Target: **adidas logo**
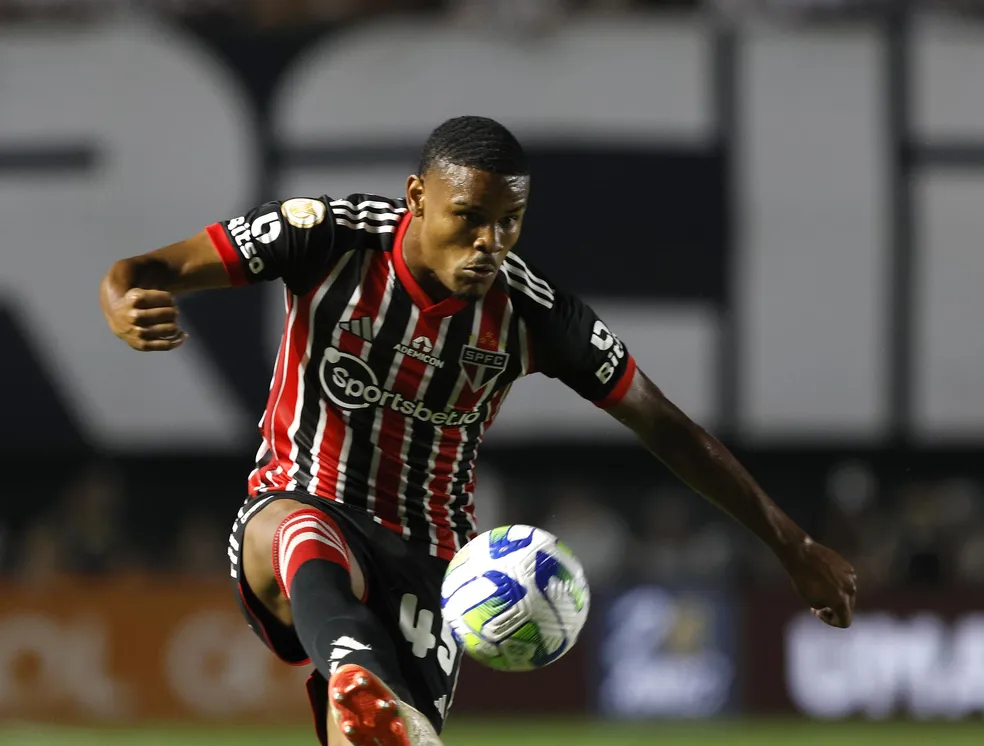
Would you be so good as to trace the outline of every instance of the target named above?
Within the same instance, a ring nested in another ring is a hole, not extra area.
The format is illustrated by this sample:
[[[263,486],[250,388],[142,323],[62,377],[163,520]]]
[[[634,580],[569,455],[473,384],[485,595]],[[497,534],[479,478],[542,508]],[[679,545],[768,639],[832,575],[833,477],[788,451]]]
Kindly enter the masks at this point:
[[[347,321],[342,321],[338,323],[338,327],[342,330],[350,333],[366,341],[372,341],[373,337],[372,324],[372,319],[367,316],[356,318]]]
[[[447,695],[443,695],[434,701],[434,705],[442,720],[446,718],[447,699]]]
[[[339,666],[342,659],[356,651],[371,650],[371,646],[362,643],[348,636],[342,636],[332,643],[333,647],[330,656],[330,673],[334,674]]]

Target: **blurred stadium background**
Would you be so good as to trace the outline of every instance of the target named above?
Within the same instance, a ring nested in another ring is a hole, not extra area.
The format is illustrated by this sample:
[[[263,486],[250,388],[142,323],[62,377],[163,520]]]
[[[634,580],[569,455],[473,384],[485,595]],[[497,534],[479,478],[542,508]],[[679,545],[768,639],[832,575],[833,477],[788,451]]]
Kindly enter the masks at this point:
[[[97,282],[112,260],[172,242],[266,199],[364,190],[399,195],[424,135],[444,117],[465,113],[492,115],[516,130],[534,155],[534,202],[521,247],[556,280],[588,298],[673,399],[727,441],[786,510],[860,569],[857,625],[848,632],[827,630],[803,612],[774,560],[742,531],[683,489],[618,427],[558,384],[530,379],[518,385],[487,442],[478,485],[479,523],[533,522],[563,536],[585,563],[596,597],[584,642],[557,664],[536,674],[497,674],[466,666],[448,730],[448,744],[846,744],[980,743],[984,708],[984,247],[984,2],[881,0],[242,0],[0,0],[0,371],[7,398],[0,421],[4,492],[0,517],[0,745],[313,743],[299,671],[278,665],[241,622],[227,586],[226,535],[244,490],[282,315],[277,287],[186,298],[182,308],[192,339],[178,354],[136,355],[110,336],[98,311]]]

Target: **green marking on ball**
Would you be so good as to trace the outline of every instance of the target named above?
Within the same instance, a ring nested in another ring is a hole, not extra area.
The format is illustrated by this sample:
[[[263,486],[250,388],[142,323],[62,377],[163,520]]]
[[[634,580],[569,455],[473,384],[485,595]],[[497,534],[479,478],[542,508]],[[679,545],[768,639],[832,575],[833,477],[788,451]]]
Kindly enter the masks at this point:
[[[470,545],[467,545],[456,553],[449,565],[445,573],[449,573],[462,565],[469,560],[471,553],[471,549]]]
[[[502,655],[497,656],[497,657],[489,659],[484,659],[484,663],[491,668],[495,670],[507,671],[518,670],[522,670],[521,668],[517,668],[514,662],[507,657]]]
[[[511,637],[514,639],[529,643],[538,646],[542,646],[542,641],[539,628],[536,623],[531,621],[526,623],[515,632]]]
[[[559,550],[571,558],[574,558],[575,556],[571,549],[561,540],[557,540],[556,545]]]
[[[576,582],[574,574],[567,568],[558,562],[556,576],[560,581],[564,583],[566,588],[570,593],[574,601],[576,610],[580,612],[583,610],[585,602],[585,594],[583,586]]]
[[[484,625],[504,611],[511,603],[509,600],[496,597],[492,597],[466,612],[462,615],[462,619],[469,628],[477,631],[481,631]]]
[[[489,545],[494,544],[497,542],[504,541],[508,535],[509,526],[502,526],[490,530],[489,535]]]

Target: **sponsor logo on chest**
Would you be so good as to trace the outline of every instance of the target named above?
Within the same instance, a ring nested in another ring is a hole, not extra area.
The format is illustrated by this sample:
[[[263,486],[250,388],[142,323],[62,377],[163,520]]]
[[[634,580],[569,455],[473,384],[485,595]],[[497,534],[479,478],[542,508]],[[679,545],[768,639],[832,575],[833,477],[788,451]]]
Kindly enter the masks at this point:
[[[421,361],[428,365],[439,369],[444,367],[444,361],[430,354],[433,350],[434,346],[433,342],[425,336],[417,336],[409,346],[401,343],[394,345],[394,350],[404,355]]]
[[[489,411],[485,405],[473,410],[465,411],[449,408],[442,411],[431,409],[423,401],[409,398],[399,392],[388,389],[382,384],[374,371],[360,358],[330,346],[325,352],[318,371],[322,387],[328,399],[341,409],[351,411],[374,407],[383,408],[424,423],[449,427],[470,425],[488,417]]]

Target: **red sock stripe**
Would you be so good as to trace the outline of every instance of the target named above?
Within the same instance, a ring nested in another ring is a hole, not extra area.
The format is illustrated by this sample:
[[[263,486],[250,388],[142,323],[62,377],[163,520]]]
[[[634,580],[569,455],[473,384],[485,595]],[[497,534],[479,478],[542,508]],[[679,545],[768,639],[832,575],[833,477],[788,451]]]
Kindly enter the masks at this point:
[[[273,544],[273,561],[276,578],[285,597],[289,598],[289,590],[294,576],[301,565],[309,560],[318,559],[327,560],[339,564],[351,573],[346,541],[336,523],[322,512],[314,509],[305,509],[288,515],[277,529]]]

